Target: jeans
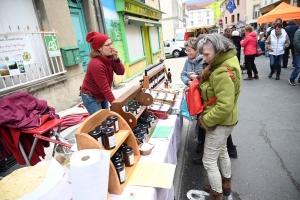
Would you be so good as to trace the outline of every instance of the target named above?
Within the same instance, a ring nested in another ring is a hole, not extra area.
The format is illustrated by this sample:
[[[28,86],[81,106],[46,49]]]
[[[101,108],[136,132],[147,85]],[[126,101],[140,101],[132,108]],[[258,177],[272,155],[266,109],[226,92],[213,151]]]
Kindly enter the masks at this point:
[[[217,126],[214,131],[207,131],[206,134],[204,148],[203,165],[207,172],[209,181],[211,187],[215,192],[222,193],[222,180],[220,172],[221,171],[223,177],[227,178],[231,178],[231,164],[226,145],[228,136],[232,133],[234,126]],[[220,171],[219,171],[217,163],[218,159],[220,163]]]
[[[93,97],[83,93],[81,93],[81,95],[83,103],[87,110],[90,115],[91,115],[98,111],[102,109],[108,109],[108,101],[106,100],[100,102],[96,102],[98,101]]]
[[[295,52],[294,49],[293,44],[292,45],[291,43],[289,47],[285,49],[285,52],[283,56],[283,67],[286,68],[288,64],[288,60],[290,49],[292,52],[292,64],[294,65],[296,62],[295,56]]]
[[[293,74],[291,74],[289,79],[292,81],[296,81],[295,80],[299,74],[300,72],[300,55],[296,55],[295,58],[295,67],[292,73]],[[300,82],[300,76],[298,79],[298,82]]]
[[[254,62],[256,54],[252,55],[245,55],[245,64],[247,71],[248,77],[252,77],[252,70],[254,73],[254,75],[257,75],[258,73],[256,66]]]
[[[281,71],[281,64],[283,56],[283,54],[281,55],[271,55],[270,53],[269,57],[270,55],[270,63],[271,73],[274,73],[275,68],[277,70],[277,74],[279,75]]]

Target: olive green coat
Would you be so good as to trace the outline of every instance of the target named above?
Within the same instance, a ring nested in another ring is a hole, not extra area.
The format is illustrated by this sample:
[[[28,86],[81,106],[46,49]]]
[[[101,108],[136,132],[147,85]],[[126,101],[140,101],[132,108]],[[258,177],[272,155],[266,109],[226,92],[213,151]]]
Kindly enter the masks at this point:
[[[204,104],[209,100],[215,96],[217,97],[217,100],[213,103],[205,108],[202,114],[199,119],[201,126],[207,130],[213,130],[216,125],[235,125],[238,120],[238,103],[237,103],[241,88],[241,76],[240,65],[238,60],[233,49],[227,52],[221,55],[211,64],[207,66],[201,74],[202,80],[200,87],[201,96]],[[227,66],[231,70],[234,75],[234,80],[233,82],[227,69],[222,66]]]

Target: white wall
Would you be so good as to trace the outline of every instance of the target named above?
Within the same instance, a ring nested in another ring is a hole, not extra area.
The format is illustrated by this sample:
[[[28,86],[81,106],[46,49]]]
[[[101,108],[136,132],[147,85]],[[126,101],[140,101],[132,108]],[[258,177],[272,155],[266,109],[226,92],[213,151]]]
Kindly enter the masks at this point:
[[[190,10],[188,11],[188,15],[187,26],[200,26],[213,25],[214,23],[214,15],[211,9],[199,9],[195,10]],[[207,20],[209,20],[209,22],[207,25]],[[208,11],[208,16],[207,14]],[[192,23],[193,20],[193,25]]]
[[[162,28],[163,36],[163,40],[171,40],[175,37],[174,32],[174,28],[173,21],[171,20],[167,20],[169,21],[162,21]]]
[[[271,4],[273,4],[280,1],[281,0],[261,0],[261,4],[260,2],[261,8],[262,8],[267,6]]]

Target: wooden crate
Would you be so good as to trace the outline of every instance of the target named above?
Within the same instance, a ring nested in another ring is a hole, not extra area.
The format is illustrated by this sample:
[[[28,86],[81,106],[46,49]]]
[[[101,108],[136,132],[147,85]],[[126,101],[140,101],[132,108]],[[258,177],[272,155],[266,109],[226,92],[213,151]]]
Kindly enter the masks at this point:
[[[150,75],[145,76],[144,74],[143,79],[143,88],[149,88],[150,83],[150,79],[153,77],[157,78],[158,77],[158,73],[162,71],[164,71],[165,75],[166,78],[167,74],[167,71],[164,63],[164,67],[159,70],[155,71],[154,73],[149,76]],[[164,83],[165,79],[162,79],[157,85],[155,88],[152,89],[156,89],[160,87],[159,86],[163,83]]]
[[[126,186],[130,177],[134,170],[140,158],[139,148],[134,135],[130,127],[127,123],[122,116],[115,112],[104,109],[95,113],[86,119],[79,127],[76,132],[76,138],[77,142],[78,150],[89,149],[104,149],[104,147],[99,144],[95,139],[88,135],[88,132],[95,129],[95,127],[101,124],[108,116],[113,115],[118,115],[119,128],[120,128],[119,132],[115,134],[116,140],[116,147],[110,150],[106,150],[110,152],[110,157],[112,157],[124,141],[128,146],[133,148],[134,152],[134,165],[130,167],[125,167],[126,177],[126,181],[122,184],[120,184],[117,172],[112,162],[110,162],[109,177],[108,189],[109,193],[114,194],[121,194]]]

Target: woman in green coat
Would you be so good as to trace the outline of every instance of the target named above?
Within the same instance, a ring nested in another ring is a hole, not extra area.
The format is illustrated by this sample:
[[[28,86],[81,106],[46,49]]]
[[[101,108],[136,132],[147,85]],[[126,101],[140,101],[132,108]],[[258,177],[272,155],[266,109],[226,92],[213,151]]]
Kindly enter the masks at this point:
[[[240,93],[241,85],[241,74],[239,62],[235,54],[235,47],[230,40],[218,34],[209,34],[198,42],[199,53],[203,55],[203,61],[209,64],[201,74],[201,81],[200,86],[201,96],[204,104],[213,97],[218,98],[215,102],[206,107],[198,120],[201,126],[206,130],[206,134],[204,148],[203,164],[207,172],[210,185],[205,187],[205,191],[209,190],[211,200],[218,199],[222,200],[223,194],[228,196],[231,192],[231,164],[226,146],[226,140],[233,130],[238,121],[238,106],[237,101]],[[220,172],[217,163],[218,159],[220,162]],[[232,72],[233,77],[229,76]]]

